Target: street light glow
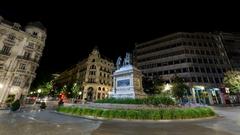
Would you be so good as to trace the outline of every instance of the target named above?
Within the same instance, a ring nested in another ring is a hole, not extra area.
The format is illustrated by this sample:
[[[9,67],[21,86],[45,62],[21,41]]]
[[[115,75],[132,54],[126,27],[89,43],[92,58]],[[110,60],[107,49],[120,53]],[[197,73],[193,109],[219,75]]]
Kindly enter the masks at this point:
[[[41,93],[41,89],[38,89],[38,93]]]
[[[80,95],[83,93],[80,91],[79,94]]]

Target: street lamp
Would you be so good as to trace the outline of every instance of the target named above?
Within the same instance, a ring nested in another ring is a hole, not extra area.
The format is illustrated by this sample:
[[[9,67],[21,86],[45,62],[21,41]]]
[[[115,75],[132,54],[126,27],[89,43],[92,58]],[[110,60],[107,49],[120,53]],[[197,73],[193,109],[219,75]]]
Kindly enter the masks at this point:
[[[82,93],[82,91],[78,91],[80,92],[77,94],[81,95]]]
[[[39,94],[41,93],[41,89],[38,89],[37,92],[37,96],[35,101],[33,105],[35,105],[38,98],[39,98]],[[34,93],[35,93],[35,92],[34,91]]]
[[[0,88],[3,88],[3,84],[0,83]]]

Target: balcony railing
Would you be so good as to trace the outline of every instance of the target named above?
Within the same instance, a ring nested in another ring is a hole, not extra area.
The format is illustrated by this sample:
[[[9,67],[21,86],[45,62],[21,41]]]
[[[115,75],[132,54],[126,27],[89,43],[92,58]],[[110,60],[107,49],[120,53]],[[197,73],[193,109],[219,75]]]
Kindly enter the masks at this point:
[[[8,56],[12,55],[11,54],[10,52],[6,52],[1,50],[0,53],[0,54]]]
[[[35,59],[30,58],[22,56],[17,56],[17,58],[26,60],[34,62],[38,63],[36,62],[39,62]]]

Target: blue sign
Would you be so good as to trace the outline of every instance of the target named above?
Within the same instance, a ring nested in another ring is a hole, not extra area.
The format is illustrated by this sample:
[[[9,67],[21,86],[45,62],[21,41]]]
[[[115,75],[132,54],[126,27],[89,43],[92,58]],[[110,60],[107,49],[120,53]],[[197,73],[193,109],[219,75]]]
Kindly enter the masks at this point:
[[[117,86],[120,87],[129,86],[130,84],[130,79],[124,79],[126,80],[121,80],[117,81]]]

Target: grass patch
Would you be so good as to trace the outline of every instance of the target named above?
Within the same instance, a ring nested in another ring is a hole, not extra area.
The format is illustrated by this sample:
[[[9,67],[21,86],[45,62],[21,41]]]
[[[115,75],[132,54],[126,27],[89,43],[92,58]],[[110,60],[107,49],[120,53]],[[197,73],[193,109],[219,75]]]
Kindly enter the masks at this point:
[[[81,116],[90,116],[101,117],[110,119],[114,118],[127,119],[152,120],[163,120],[180,119],[184,119],[199,118],[206,117],[215,116],[215,112],[210,108],[206,107],[188,108],[174,108],[156,109],[158,110],[153,109],[149,109],[143,110],[144,109],[138,110],[133,110],[113,109],[109,110],[105,109],[82,108],[76,107],[68,107],[60,106],[57,110],[58,112],[62,112],[68,114],[76,115]]]

